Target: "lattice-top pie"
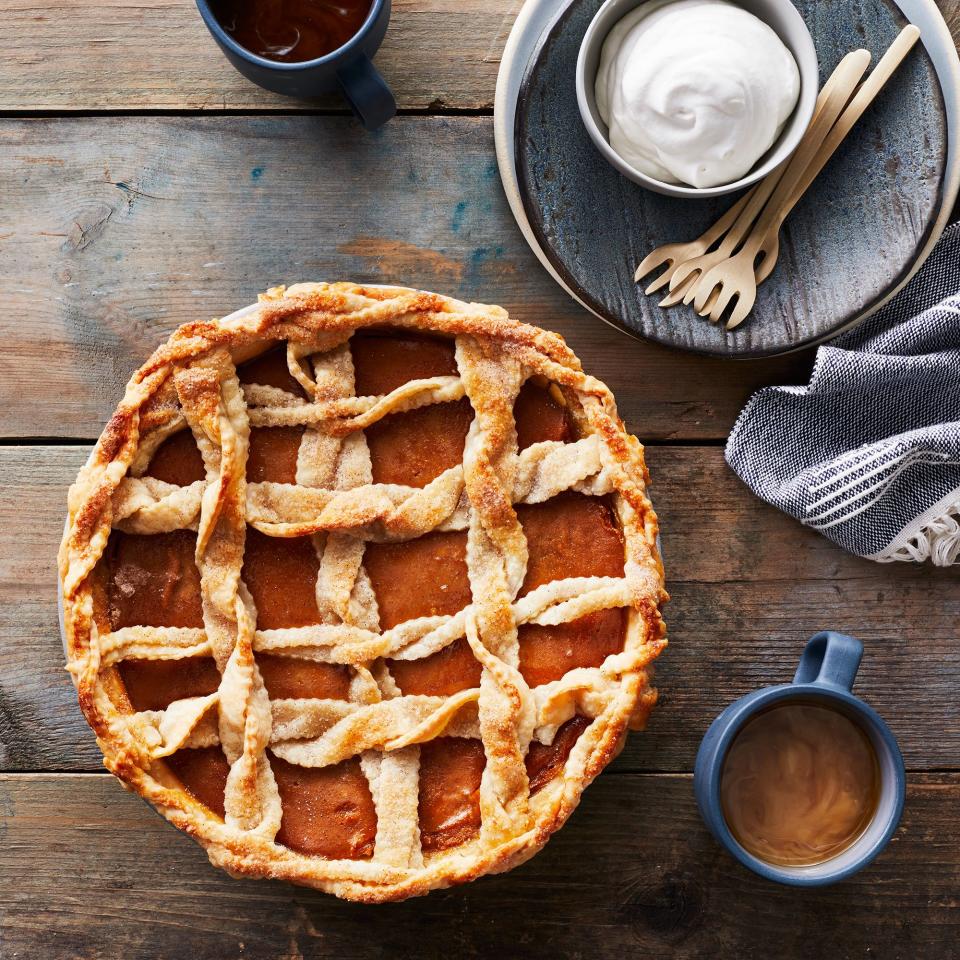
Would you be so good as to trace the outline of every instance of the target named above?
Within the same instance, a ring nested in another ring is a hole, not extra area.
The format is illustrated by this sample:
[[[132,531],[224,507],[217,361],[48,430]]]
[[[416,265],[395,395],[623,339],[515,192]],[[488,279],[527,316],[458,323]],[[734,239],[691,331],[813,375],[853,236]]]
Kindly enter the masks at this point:
[[[256,305],[220,321],[182,325],[137,373],[72,489],[60,564],[70,671],[108,769],[206,847],[212,862],[236,874],[283,878],[364,902],[398,899],[512,867],[534,854],[570,815],[585,787],[618,751],[628,726],[640,727],[654,703],[649,666],[666,643],[658,606],[665,597],[641,445],[624,431],[607,387],[586,374],[560,337],[511,320],[503,310],[405,289],[305,283],[269,291]]]

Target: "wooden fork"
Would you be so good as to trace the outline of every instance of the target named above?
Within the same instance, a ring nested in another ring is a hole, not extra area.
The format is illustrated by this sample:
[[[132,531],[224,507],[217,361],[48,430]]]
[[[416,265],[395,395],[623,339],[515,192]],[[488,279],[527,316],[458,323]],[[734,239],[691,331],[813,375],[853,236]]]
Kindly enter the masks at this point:
[[[754,190],[747,193],[697,239],[687,242],[667,243],[656,248],[643,259],[636,269],[635,282],[639,282],[641,278],[663,266],[667,267],[662,274],[651,282],[643,292],[650,295],[668,284],[673,270],[677,266],[705,253],[730,229],[747,203]]]
[[[692,297],[698,278],[713,265],[729,258],[748,235],[751,227],[773,192],[780,177],[784,171],[786,165],[781,165],[760,182],[752,191],[743,198],[740,210],[719,246],[714,250],[706,250],[678,264],[669,276],[669,294],[658,303],[663,308],[673,306],[681,302],[689,303],[688,295]]]
[[[900,33],[837,119],[828,126],[825,135],[814,136],[798,150],[742,249],[726,263],[718,264],[704,275],[698,286],[694,302],[695,308],[702,315],[709,315],[712,322],[717,322],[735,296],[738,300],[725,327],[730,330],[742,323],[754,305],[758,281],[755,259],[764,250],[763,273],[768,276],[779,252],[779,230],[794,206],[918,40],[920,32],[916,26],[909,25]]]
[[[681,302],[688,304],[694,301],[702,287],[704,277],[712,269],[730,260],[748,237],[756,220],[788,171],[793,168],[799,154],[806,149],[808,163],[813,151],[809,147],[811,137],[818,135],[817,146],[826,134],[869,64],[870,56],[869,51],[859,50],[846,55],[826,82],[819,93],[812,122],[790,160],[758,184],[752,199],[717,249],[697,257],[677,267],[670,278],[670,294],[659,303],[662,308]],[[712,306],[713,301],[708,290],[697,310]],[[831,112],[828,118],[824,113],[829,103]]]

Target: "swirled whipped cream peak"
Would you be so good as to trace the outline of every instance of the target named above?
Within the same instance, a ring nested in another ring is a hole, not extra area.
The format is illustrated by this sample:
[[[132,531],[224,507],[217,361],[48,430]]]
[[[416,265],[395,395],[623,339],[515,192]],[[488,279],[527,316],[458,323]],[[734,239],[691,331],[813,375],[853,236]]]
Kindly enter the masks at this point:
[[[657,180],[702,188],[730,183],[744,177],[773,144],[798,102],[800,76],[794,57],[772,28],[752,14],[725,0],[654,0],[630,12],[613,27],[603,44],[595,88],[597,107],[609,130],[608,141],[615,152],[632,167]]]

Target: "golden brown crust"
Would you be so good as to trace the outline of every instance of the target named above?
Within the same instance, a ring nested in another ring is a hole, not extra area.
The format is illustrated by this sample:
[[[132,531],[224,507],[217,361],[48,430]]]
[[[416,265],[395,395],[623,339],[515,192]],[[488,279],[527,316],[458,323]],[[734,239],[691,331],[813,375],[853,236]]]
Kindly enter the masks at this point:
[[[223,320],[185,324],[132,376],[123,399],[70,492],[68,524],[59,555],[70,673],[108,769],[204,846],[212,862],[235,874],[283,878],[366,903],[400,899],[510,868],[533,855],[568,818],[585,787],[621,748],[627,727],[641,727],[655,700],[650,665],[666,644],[659,606],[666,598],[641,445],[624,431],[609,389],[585,373],[561,337],[514,321],[499,307],[463,303],[433,293],[339,283],[269,290],[258,305]],[[149,533],[195,528],[205,629],[132,628],[110,632],[97,595],[97,567],[112,529]],[[329,860],[300,854],[274,842],[282,811],[266,747],[288,761],[320,767],[358,754],[371,787],[380,825],[372,860]],[[454,617],[421,618],[382,632],[369,607],[361,561],[364,541],[405,539],[448,528],[467,531],[473,603]],[[625,576],[551,582],[516,600],[527,567],[526,543],[513,504],[545,500],[567,489],[611,496],[625,543]],[[373,485],[361,431],[387,414],[467,396],[475,413],[461,464],[422,488]],[[480,793],[482,824],[479,837],[461,846],[424,856],[416,823],[417,745],[442,734],[480,737],[487,757]],[[255,606],[239,576],[247,523],[272,536],[316,535],[326,593],[318,587],[323,624],[294,630],[257,631]],[[517,670],[517,624],[560,623],[617,605],[628,609],[625,649],[596,668],[573,670],[558,681],[530,689]],[[414,381],[383,397],[355,397],[347,340],[357,329],[386,325],[454,337],[459,375]],[[133,712],[112,667],[126,657],[214,656],[222,677],[216,694],[177,701],[164,711]],[[464,636],[484,670],[480,687],[447,697],[403,696],[380,667],[385,657],[425,657]],[[255,649],[346,664],[354,670],[350,701],[270,701],[253,657]],[[518,449],[511,410],[521,385],[533,375],[558,384],[577,423],[579,440]],[[300,454],[296,486],[246,482],[245,469],[250,426],[305,426],[313,458]],[[178,748],[219,743],[230,762],[223,821],[179,786],[162,761]],[[161,440],[187,425],[203,456],[208,479],[183,488],[141,476]],[[575,711],[593,720],[572,748],[562,773],[531,797],[523,761],[532,737],[546,743]],[[309,397],[304,402],[272,387],[240,387],[235,366],[279,339],[287,342],[289,369]]]

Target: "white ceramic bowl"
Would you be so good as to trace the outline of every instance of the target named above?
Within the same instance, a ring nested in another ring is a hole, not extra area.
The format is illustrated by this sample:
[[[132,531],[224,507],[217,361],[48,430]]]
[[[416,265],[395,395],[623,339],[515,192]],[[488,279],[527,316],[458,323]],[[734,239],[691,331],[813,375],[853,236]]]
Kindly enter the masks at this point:
[[[819,88],[819,73],[816,51],[809,31],[791,0],[735,0],[738,5],[770,26],[794,55],[800,75],[800,91],[797,105],[774,144],[745,176],[731,183],[704,188],[668,183],[649,177],[625,162],[608,143],[608,130],[597,109],[594,87],[603,43],[612,27],[640,4],[637,0],[608,0],[600,8],[586,31],[579,53],[576,71],[576,90],[580,112],[589,135],[604,158],[629,179],[658,193],[679,197],[709,197],[735,192],[758,181],[789,157],[798,145],[812,117]]]

